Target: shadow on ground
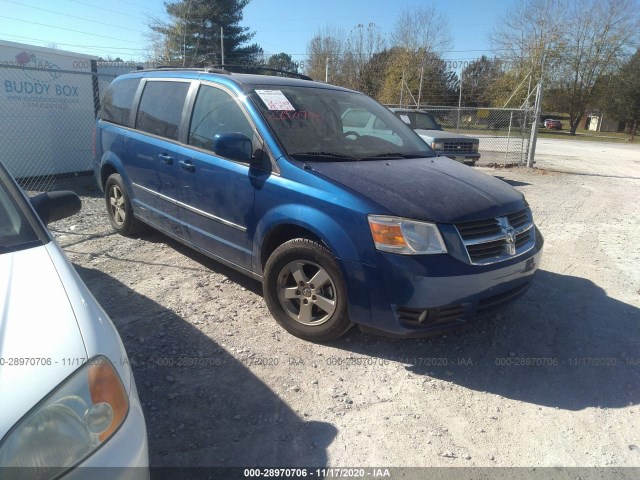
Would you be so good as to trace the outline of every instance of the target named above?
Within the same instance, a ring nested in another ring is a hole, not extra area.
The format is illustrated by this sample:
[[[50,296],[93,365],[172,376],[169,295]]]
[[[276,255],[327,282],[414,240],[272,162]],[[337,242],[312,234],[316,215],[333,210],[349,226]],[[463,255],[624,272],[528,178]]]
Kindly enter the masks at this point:
[[[299,417],[271,390],[230,354],[201,332],[172,311],[137,293],[104,272],[75,265],[76,270],[88,285],[100,285],[100,289],[93,293],[117,326],[130,358],[147,423],[151,466],[322,466],[328,464],[326,449],[337,433],[332,425],[320,422],[308,422]]]
[[[591,407],[606,408],[619,408],[640,403],[640,309],[607,296],[605,291],[589,280],[540,270],[529,292],[498,317],[453,334],[416,340],[396,340],[364,335],[354,330],[346,338],[334,342],[333,346],[353,353],[407,362],[407,371],[448,381],[464,387],[534,404],[574,411]]]
[[[524,186],[528,186],[532,184],[529,183],[515,180],[509,179],[496,175],[494,175],[494,177],[514,187]]]

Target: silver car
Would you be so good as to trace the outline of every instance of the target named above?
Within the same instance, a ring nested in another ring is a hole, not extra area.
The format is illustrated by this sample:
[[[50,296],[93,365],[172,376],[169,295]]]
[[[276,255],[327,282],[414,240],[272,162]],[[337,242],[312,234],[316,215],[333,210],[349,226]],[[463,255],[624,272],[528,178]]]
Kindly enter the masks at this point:
[[[419,134],[422,139],[437,153],[465,164],[472,166],[479,160],[480,156],[478,152],[479,146],[479,139],[474,137],[457,133],[449,132],[444,131],[441,126],[430,113],[420,110],[396,108],[390,108],[391,111]]]
[[[99,470],[111,478],[149,478],[146,426],[127,355],[114,325],[91,294],[46,228],[47,223],[76,213],[80,208],[80,199],[73,192],[55,192],[28,199],[0,163],[0,466],[9,478],[52,479],[62,475],[65,479],[86,477],[84,470],[76,467],[126,467]]]

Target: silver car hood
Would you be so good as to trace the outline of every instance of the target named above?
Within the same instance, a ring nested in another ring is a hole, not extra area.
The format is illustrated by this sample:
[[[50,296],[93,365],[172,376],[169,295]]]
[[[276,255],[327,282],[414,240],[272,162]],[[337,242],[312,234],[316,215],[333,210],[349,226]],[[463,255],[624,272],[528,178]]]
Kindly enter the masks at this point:
[[[54,250],[58,248],[54,243],[20,251],[0,255],[0,403],[2,410],[0,417],[0,439],[4,436],[13,425],[35,405],[80,366],[74,359],[88,357],[76,317],[56,267],[47,247],[53,245]]]
[[[473,137],[457,133],[440,130],[435,130],[415,129],[415,132],[419,134],[423,139],[427,139],[431,141],[435,141],[441,139],[445,140],[452,139],[461,139],[469,141],[478,141],[478,139]]]

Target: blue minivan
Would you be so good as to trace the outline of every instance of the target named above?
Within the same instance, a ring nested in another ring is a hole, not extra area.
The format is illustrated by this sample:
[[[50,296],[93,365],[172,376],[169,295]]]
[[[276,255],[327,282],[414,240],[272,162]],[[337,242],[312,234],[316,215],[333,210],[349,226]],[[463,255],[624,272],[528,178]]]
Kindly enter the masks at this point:
[[[541,260],[543,241],[524,196],[506,183],[436,154],[415,132],[389,110],[365,94],[304,79],[231,73],[221,69],[161,69],[136,72],[116,78],[103,96],[95,137],[95,176],[104,193],[109,219],[115,231],[128,236],[139,234],[143,227],[150,226],[214,259],[262,281],[265,301],[276,321],[293,335],[316,342],[334,340],[355,324],[366,330],[401,336],[416,336],[458,327],[495,312],[526,291]],[[361,135],[344,124],[346,111],[366,111],[376,118],[376,129]]]

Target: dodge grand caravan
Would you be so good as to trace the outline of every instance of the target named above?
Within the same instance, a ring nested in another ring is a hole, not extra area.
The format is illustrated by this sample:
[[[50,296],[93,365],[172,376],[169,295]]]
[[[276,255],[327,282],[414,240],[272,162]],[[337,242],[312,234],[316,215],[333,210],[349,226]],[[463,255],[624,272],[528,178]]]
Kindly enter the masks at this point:
[[[225,264],[262,281],[265,301],[276,321],[291,334],[313,341],[328,341],[345,333],[354,323],[367,330],[402,336],[417,336],[460,326],[495,312],[526,291],[541,260],[543,241],[523,195],[502,181],[444,157],[440,157],[402,120],[365,94],[307,80],[242,74],[218,70],[164,70],[129,73],[114,80],[103,98],[95,135],[95,175],[104,195],[112,228],[124,235],[137,235],[146,224]],[[345,111],[366,110],[378,120],[378,129],[362,135],[343,123]]]

